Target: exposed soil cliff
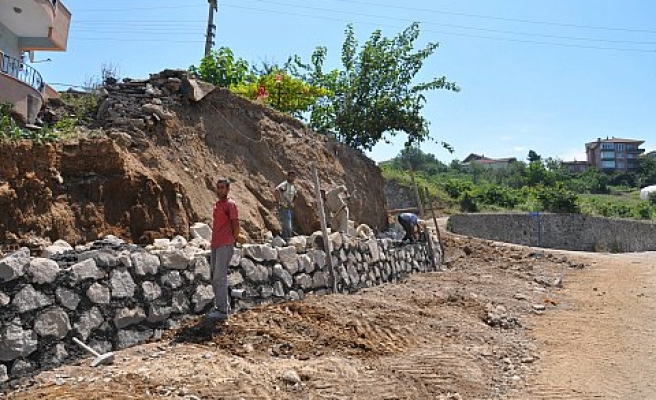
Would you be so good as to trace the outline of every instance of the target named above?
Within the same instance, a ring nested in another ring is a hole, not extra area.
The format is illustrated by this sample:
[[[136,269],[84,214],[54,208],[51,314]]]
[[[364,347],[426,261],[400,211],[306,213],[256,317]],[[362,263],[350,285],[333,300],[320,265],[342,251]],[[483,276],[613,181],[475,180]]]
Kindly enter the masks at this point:
[[[214,181],[219,176],[228,176],[234,180],[231,193],[240,206],[243,227],[252,237],[267,229],[276,233],[280,230],[272,189],[285,178],[285,170],[297,170],[300,193],[295,222],[298,233],[309,233],[318,228],[310,164],[316,162],[322,186],[345,184],[352,193],[350,201],[351,219],[381,229],[385,222],[386,200],[383,192],[384,182],[377,165],[360,152],[341,145],[331,138],[317,134],[297,120],[263,106],[235,96],[217,88],[198,102],[180,103],[170,109],[172,118],[159,120],[145,130],[120,131],[109,129],[96,139],[86,139],[36,146],[30,142],[0,142],[0,243],[27,243],[34,237],[46,237],[51,240],[62,239],[72,243],[94,240],[110,233],[137,242],[148,242],[157,237],[188,233],[189,225],[197,221],[211,221],[211,209],[215,200]]]

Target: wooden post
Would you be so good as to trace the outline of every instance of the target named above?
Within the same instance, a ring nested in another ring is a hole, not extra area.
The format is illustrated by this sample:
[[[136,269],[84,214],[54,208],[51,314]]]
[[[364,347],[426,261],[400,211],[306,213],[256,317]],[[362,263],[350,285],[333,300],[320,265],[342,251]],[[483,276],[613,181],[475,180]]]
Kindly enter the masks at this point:
[[[411,179],[413,184],[420,215],[423,219],[424,210],[419,190],[415,180],[412,165],[408,163],[409,170],[411,175]],[[433,269],[436,270],[437,268],[437,263],[434,250],[432,246],[432,243],[430,238],[428,232],[424,232],[427,242],[431,256],[431,260],[433,265]]]
[[[321,194],[320,184],[317,170],[316,163],[312,163],[311,166],[315,189],[315,194],[317,201],[317,209],[322,232],[324,247],[326,254],[326,259],[330,272],[332,283],[333,293],[337,293],[337,281],[335,271],[332,262],[332,255],[330,238],[328,236],[326,220],[323,201]]]
[[[424,211],[419,191],[418,187],[415,180],[414,173],[412,166],[409,162],[408,164],[409,170],[411,178],[412,183],[414,188],[418,206],[420,214],[422,217],[424,215]]]
[[[445,256],[443,243],[442,243],[440,231],[434,210],[434,199],[430,196],[429,195],[427,190],[427,199],[429,199],[431,210],[432,215],[434,222],[440,250],[440,263],[443,264],[444,262],[444,256]]]

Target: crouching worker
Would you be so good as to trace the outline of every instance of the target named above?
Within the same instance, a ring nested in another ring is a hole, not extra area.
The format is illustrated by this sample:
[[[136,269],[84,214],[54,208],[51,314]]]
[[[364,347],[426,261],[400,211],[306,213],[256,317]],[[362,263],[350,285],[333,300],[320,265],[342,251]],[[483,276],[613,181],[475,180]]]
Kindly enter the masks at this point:
[[[425,230],[425,222],[419,219],[417,215],[413,213],[402,213],[397,216],[398,221],[405,231],[405,235],[402,241],[409,241],[411,244],[419,240],[420,236],[424,236],[421,231]]]

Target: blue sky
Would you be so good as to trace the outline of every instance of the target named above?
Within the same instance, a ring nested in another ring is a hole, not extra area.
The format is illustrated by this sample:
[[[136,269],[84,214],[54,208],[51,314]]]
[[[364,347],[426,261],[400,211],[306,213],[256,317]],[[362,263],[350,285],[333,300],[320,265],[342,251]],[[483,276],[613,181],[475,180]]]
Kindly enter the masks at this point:
[[[644,149],[656,150],[656,2],[649,0],[472,0],[464,1],[372,0],[219,0],[216,46],[228,46],[240,57],[252,62],[284,62],[289,55],[297,54],[307,61],[317,45],[328,47],[328,67],[338,67],[346,24],[352,23],[361,43],[377,28],[387,36],[394,36],[414,21],[420,22],[422,33],[417,43],[440,42],[440,48],[427,60],[419,77],[425,80],[443,75],[463,87],[460,93],[438,91],[428,94],[424,115],[430,122],[431,135],[438,141],[448,142],[456,149],[453,155],[436,144],[426,144],[421,148],[447,162],[454,158],[463,159],[471,152],[493,157],[516,157],[524,160],[530,148],[545,157],[557,157],[564,160],[585,159],[584,143],[608,136],[645,140]],[[165,68],[184,68],[198,63],[203,54],[208,7],[207,0],[163,0],[115,1],[63,0],[73,14],[68,50],[64,53],[37,53],[36,60],[52,59],[35,65],[48,82],[80,85],[100,72],[102,64],[115,65],[121,77],[144,78]],[[389,145],[379,144],[370,155],[377,162],[397,155],[405,138],[400,136]]]

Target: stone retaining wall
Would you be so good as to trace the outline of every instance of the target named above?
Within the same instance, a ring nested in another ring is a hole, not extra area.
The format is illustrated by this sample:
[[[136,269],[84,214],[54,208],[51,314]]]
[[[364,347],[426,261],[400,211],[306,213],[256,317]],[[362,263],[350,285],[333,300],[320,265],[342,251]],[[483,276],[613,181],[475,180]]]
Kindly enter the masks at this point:
[[[451,216],[448,223],[448,230],[454,233],[487,239],[532,246],[580,251],[625,252],[652,251],[656,250],[656,224],[642,221],[606,218],[577,214],[523,213],[525,214],[462,214]]]
[[[184,316],[205,313],[212,305],[214,296],[210,281],[209,252],[179,236],[171,240],[159,240],[147,249],[128,244],[109,236],[104,240],[73,250],[65,244],[51,246],[44,251],[43,258],[30,257],[29,251],[25,248],[0,259],[0,387],[9,380],[87,356],[71,339],[76,336],[101,352],[126,348],[160,336],[163,330],[172,327]],[[327,294],[333,291],[324,251],[316,249],[306,250],[307,238],[295,239],[295,246],[247,245],[237,249],[231,263],[229,283],[233,305],[237,311],[267,302],[302,299],[309,294]],[[401,245],[388,239],[356,240],[334,233],[331,237],[333,245],[332,259],[336,271],[338,292],[346,293],[387,282],[395,282],[406,274],[434,270],[426,244]]]

